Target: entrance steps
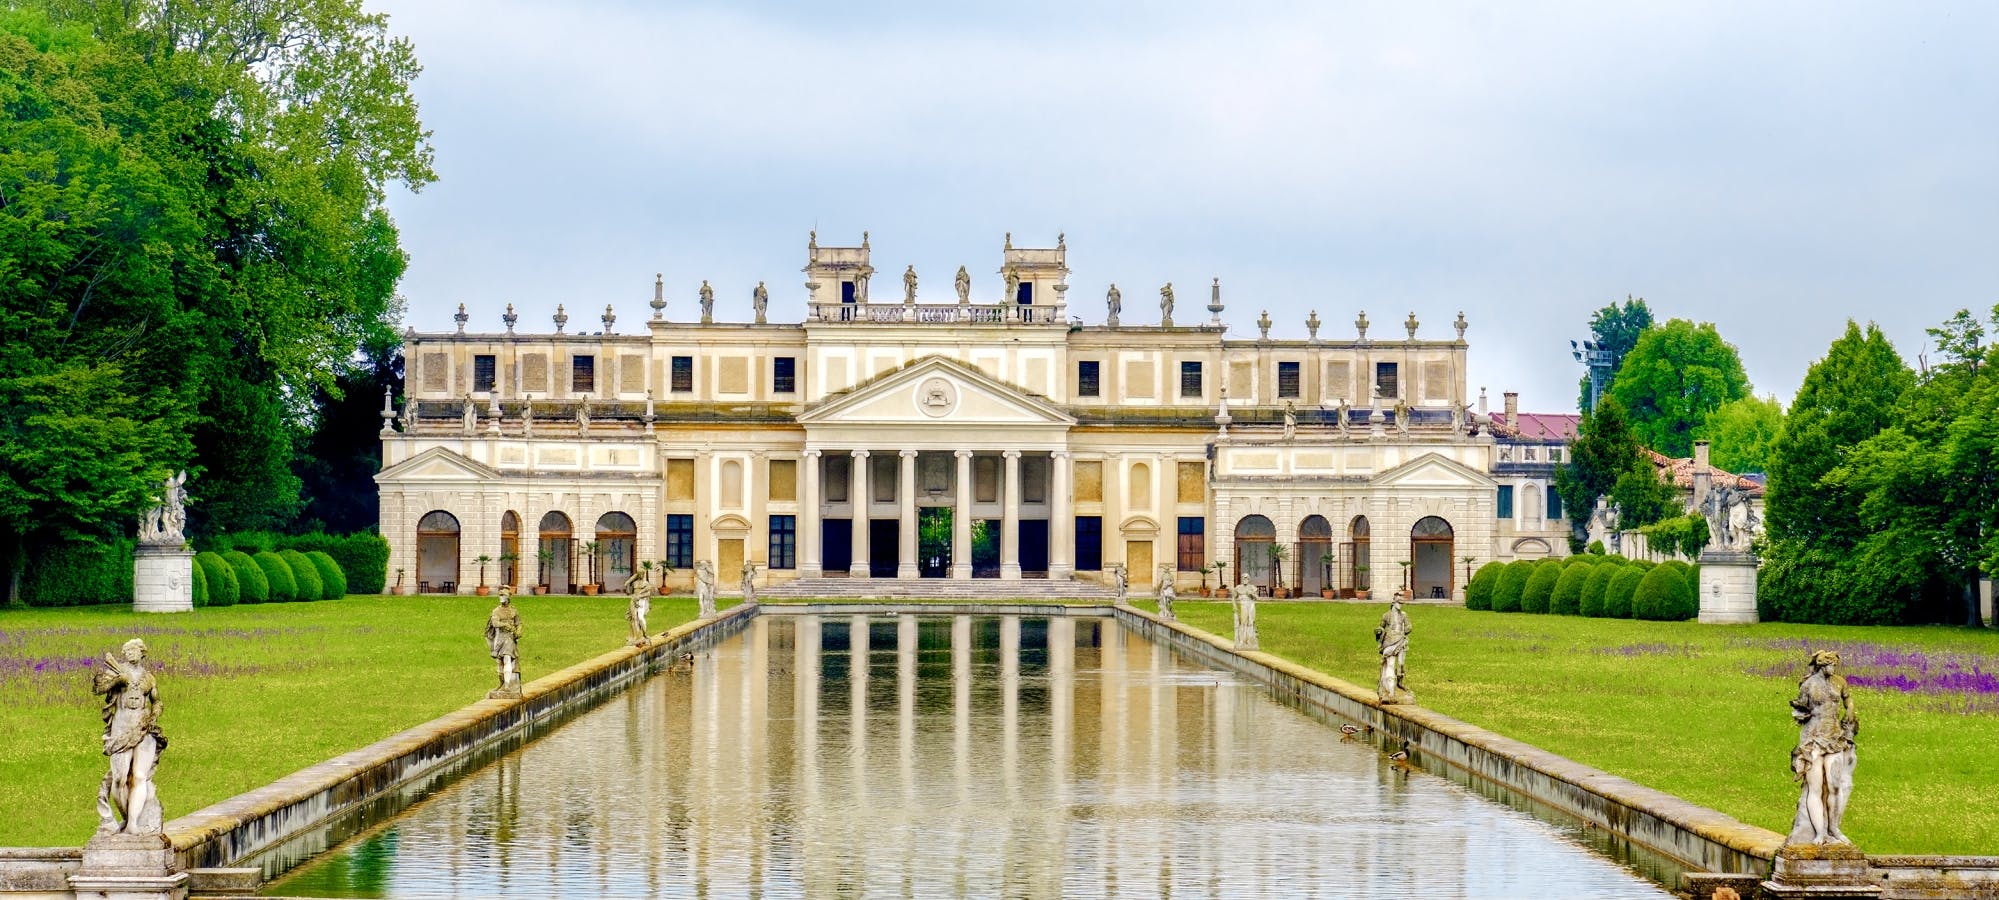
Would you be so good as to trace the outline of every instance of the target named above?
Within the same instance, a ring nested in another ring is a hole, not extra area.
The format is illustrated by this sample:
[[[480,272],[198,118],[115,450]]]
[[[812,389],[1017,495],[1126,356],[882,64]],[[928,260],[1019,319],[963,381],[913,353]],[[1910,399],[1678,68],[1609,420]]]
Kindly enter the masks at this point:
[[[929,599],[953,601],[1002,600],[1084,600],[1109,602],[1115,599],[1115,591],[1102,585],[1077,581],[1036,578],[1008,581],[993,579],[921,579],[815,577],[796,579],[758,590],[760,597],[774,600],[797,599]]]

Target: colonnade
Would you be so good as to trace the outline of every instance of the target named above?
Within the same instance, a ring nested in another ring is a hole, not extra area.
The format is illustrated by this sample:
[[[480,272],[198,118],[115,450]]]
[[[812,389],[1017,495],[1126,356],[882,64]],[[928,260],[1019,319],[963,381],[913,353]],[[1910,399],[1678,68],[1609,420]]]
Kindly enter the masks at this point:
[[[843,451],[805,449],[798,538],[800,577],[814,577],[826,574],[822,531],[826,502],[822,480],[826,456]],[[1070,453],[1064,450],[1049,451],[1050,471],[1048,490],[1048,576],[1068,579],[1074,572]],[[921,450],[898,449],[896,498],[898,527],[897,579],[920,578],[917,465]],[[960,449],[950,451],[954,457],[950,579],[973,578],[972,545],[974,494],[973,460],[980,450]],[[872,467],[869,461],[878,450],[856,449],[844,451],[853,459],[847,492],[852,505],[849,577],[870,578],[871,541]],[[1003,460],[1000,489],[999,579],[1019,580],[1023,573],[1020,556],[1021,490],[1021,449],[996,450]]]

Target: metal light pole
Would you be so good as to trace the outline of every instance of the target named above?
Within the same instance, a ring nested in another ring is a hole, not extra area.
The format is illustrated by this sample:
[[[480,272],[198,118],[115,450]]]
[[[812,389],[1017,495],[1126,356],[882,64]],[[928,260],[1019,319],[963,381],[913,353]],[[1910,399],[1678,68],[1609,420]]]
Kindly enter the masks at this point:
[[[1572,358],[1586,366],[1591,383],[1590,412],[1594,411],[1600,400],[1604,385],[1613,375],[1613,363],[1611,351],[1594,341],[1587,340],[1580,343],[1571,340]]]

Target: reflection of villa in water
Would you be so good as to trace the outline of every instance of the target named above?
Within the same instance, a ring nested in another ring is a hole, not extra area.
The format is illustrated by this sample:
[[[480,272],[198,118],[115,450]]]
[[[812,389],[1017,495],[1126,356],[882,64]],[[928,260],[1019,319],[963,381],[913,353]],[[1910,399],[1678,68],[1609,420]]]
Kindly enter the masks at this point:
[[[1174,568],[1183,592],[1201,584],[1201,566],[1227,562],[1226,578],[1313,592],[1410,583],[1418,597],[1459,596],[1467,556],[1478,562],[1562,552],[1566,527],[1546,485],[1566,434],[1525,432],[1510,402],[1497,427],[1474,427],[1465,380],[1465,320],[1446,325],[1358,320],[1323,339],[1315,313],[1307,340],[1270,338],[1225,340],[1219,285],[1210,289],[1208,313],[1182,307],[1168,324],[1072,324],[1065,247],[1002,250],[1004,294],[972,302],[970,285],[949,302],[870,299],[869,247],[807,247],[808,315],[803,323],[726,322],[669,311],[658,297],[650,320],[622,335],[609,308],[590,329],[524,334],[465,331],[407,338],[409,410],[383,431],[382,531],[416,588],[469,592],[482,554],[496,558],[489,579],[565,591],[590,580],[615,590],[637,560],[665,561],[686,584],[693,560],[713,560],[727,585],[752,561],[774,582],[828,576],[915,579],[1103,578],[1107,565],[1126,564],[1134,587],[1150,587],[1160,564]],[[1287,550],[1273,568],[1270,546]]]

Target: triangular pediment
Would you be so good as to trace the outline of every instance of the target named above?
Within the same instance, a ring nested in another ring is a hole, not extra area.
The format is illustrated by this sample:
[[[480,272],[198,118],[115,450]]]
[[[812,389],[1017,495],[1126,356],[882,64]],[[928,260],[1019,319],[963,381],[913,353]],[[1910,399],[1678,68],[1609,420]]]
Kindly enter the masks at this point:
[[[487,481],[500,478],[502,474],[498,470],[450,450],[434,447],[419,452],[410,458],[385,469],[374,477],[377,482],[417,482]]]
[[[1490,488],[1496,483],[1485,474],[1439,454],[1429,453],[1384,472],[1374,480],[1376,485],[1432,488]]]
[[[1021,390],[960,361],[932,355],[912,362],[830,398],[797,417],[803,425],[874,425],[903,427],[1020,426],[1063,427],[1074,424],[1075,419],[1046,399]]]

